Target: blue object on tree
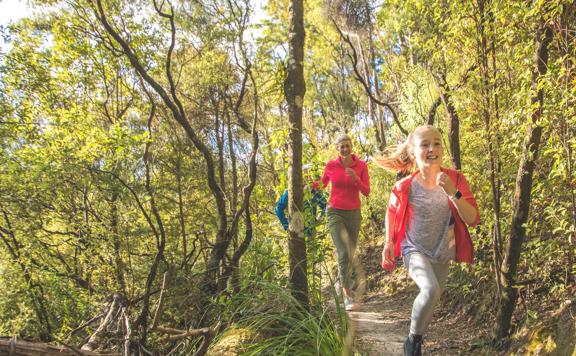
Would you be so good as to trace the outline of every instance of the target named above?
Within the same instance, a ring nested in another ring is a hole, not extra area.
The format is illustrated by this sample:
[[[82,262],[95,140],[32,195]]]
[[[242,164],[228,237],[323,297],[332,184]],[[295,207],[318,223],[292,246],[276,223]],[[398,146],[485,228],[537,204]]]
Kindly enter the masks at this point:
[[[326,207],[326,197],[322,190],[315,189],[305,189],[304,206],[305,235],[309,237],[313,235],[314,229],[317,223],[317,217],[321,218],[324,216]],[[275,213],[285,231],[288,229],[289,223],[285,213],[288,206],[288,189],[282,195],[276,204],[275,209]],[[320,216],[318,217],[318,207],[320,210]]]

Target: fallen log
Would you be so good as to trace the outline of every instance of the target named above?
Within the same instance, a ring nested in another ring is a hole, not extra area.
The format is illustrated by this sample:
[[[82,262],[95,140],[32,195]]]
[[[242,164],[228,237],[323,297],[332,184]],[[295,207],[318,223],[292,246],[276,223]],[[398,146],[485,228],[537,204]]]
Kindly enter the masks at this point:
[[[21,356],[41,356],[45,355],[52,356],[94,356],[98,355],[121,356],[121,354],[116,352],[105,352],[107,351],[97,352],[80,350],[67,346],[58,346],[45,343],[25,341],[23,340],[19,340],[15,337],[0,337],[0,355]]]

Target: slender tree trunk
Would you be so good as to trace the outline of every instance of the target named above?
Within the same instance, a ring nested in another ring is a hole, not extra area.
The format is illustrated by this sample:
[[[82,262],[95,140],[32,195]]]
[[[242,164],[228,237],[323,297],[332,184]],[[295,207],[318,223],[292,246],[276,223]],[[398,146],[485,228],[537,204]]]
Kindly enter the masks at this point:
[[[229,153],[231,168],[232,192],[231,201],[231,214],[234,215],[237,209],[239,193],[238,177],[237,164],[237,160],[235,152],[232,125],[228,114],[226,126],[227,124],[228,145]]]
[[[384,151],[386,147],[386,125],[385,114],[386,108],[382,106],[377,106],[371,97],[371,106],[375,112],[377,125],[376,128],[378,134],[377,141],[380,151]],[[374,88],[375,96],[379,98],[381,97],[379,81],[376,60],[376,52],[373,39],[374,37],[374,30],[372,20],[370,21],[369,36],[369,46],[372,75],[371,79],[374,84]],[[368,1],[366,6],[369,7]]]
[[[152,289],[158,270],[160,263],[164,258],[164,254],[166,239],[166,234],[164,229],[163,222],[157,207],[154,190],[152,186],[151,177],[151,151],[150,153],[151,142],[147,142],[143,157],[145,172],[145,188],[149,198],[150,211],[155,220],[157,228],[155,235],[156,241],[156,246],[157,250],[146,280],[146,285],[143,298],[142,309],[136,323],[139,334],[140,345],[145,346],[147,342],[148,331],[148,320],[150,308],[150,300]],[[152,128],[152,121],[155,116],[155,106],[153,101],[151,101],[152,105],[151,111],[149,115],[147,125],[149,136],[151,139],[153,137]]]
[[[435,120],[438,107],[442,104],[442,98],[440,95],[433,103],[429,111],[428,115],[428,119],[427,124],[430,125],[434,125]]]
[[[477,23],[478,43],[480,62],[480,72],[482,79],[482,86],[481,91],[484,102],[482,111],[488,144],[490,182],[492,197],[494,224],[492,227],[493,243],[493,259],[495,270],[497,289],[496,301],[500,299],[501,286],[498,277],[500,273],[502,260],[501,241],[500,187],[497,178],[498,175],[497,168],[498,157],[495,149],[496,135],[494,126],[492,122],[490,110],[492,106],[491,99],[492,92],[495,98],[495,108],[497,108],[496,72],[495,51],[494,40],[492,40],[492,61],[494,77],[490,78],[488,38],[486,31],[486,24],[494,18],[486,7],[489,6],[489,2],[482,0],[478,0],[478,18],[476,18]],[[492,32],[495,28],[491,26]]]
[[[218,155],[218,168],[219,184],[222,188],[226,197],[228,194],[226,187],[225,167],[224,146],[224,133],[225,127],[223,121],[224,117],[221,118],[218,106],[218,103],[213,103],[215,119],[215,132]],[[227,279],[222,277],[221,271],[218,275],[216,286],[218,292],[226,289]],[[228,228],[225,239],[228,245],[232,242],[236,232],[232,233]],[[225,263],[223,258],[220,262],[221,270]]]
[[[490,157],[491,180],[493,173],[494,184],[493,194],[495,225],[493,246],[494,252],[494,262],[496,271],[496,277],[498,288],[498,301],[500,297],[501,288],[498,276],[501,272],[502,258],[502,248],[501,207],[501,188],[502,186],[500,177],[501,175],[501,162],[499,158],[499,131],[500,121],[499,100],[497,87],[498,83],[498,74],[496,62],[496,28],[494,25],[494,15],[491,9],[488,13],[490,23],[491,35],[492,78],[493,82],[492,90],[492,94],[494,98],[494,111],[496,120],[491,130],[493,134],[491,138],[492,148],[491,146]]]
[[[231,116],[227,115],[227,133],[229,154],[231,166],[231,179],[232,183],[231,206],[231,215],[235,215],[237,211],[236,207],[238,203],[239,192],[237,168],[237,160],[235,152],[232,127],[230,117]],[[234,292],[237,293],[240,291],[240,274],[238,269],[239,257],[237,262],[234,258],[231,264],[234,264],[231,278],[231,282]],[[238,233],[234,237],[233,245],[234,251],[238,251]],[[248,220],[250,218],[249,205],[248,203],[245,207],[247,217],[244,219]],[[250,228],[248,228],[248,223],[246,223],[246,229],[251,231],[245,235],[252,237],[252,233],[251,220],[250,223]]]
[[[370,89],[369,90],[375,94],[372,96],[379,98],[380,94],[376,69],[374,61],[374,51],[372,38],[373,34],[372,17],[370,6],[366,2],[366,10],[370,18],[369,22],[368,41],[368,48],[366,52],[370,54],[370,56],[367,55],[362,45],[362,39],[360,35],[356,35],[358,46],[358,52],[363,69],[364,75],[363,81],[366,82]],[[379,108],[371,95],[368,95],[367,102],[368,115],[370,118],[376,131],[376,142],[380,151],[384,150],[386,146],[385,142],[383,126],[381,123],[381,119],[380,112],[383,112]],[[370,64],[367,58],[369,58]]]
[[[126,295],[126,284],[124,274],[124,264],[121,253],[121,243],[119,230],[118,213],[118,194],[115,190],[112,195],[110,203],[110,226],[113,240],[115,272],[119,290],[124,295]]]
[[[561,37],[560,54],[565,60],[563,61],[564,71],[564,93],[568,98],[564,100],[565,104],[561,111],[560,137],[566,156],[566,186],[568,189],[570,200],[570,208],[572,225],[576,227],[576,196],[575,187],[573,182],[574,168],[573,148],[570,143],[574,135],[574,127],[567,122],[567,118],[574,117],[575,112],[573,96],[570,96],[571,82],[574,81],[574,58],[571,54],[574,50],[574,16],[576,12],[576,4],[564,5],[562,18],[560,25]],[[576,233],[573,231],[567,238],[567,255],[568,263],[566,264],[565,283],[567,285],[575,278],[572,274],[572,267],[574,263],[574,251],[572,247],[576,239]]]
[[[218,103],[213,103],[214,114],[215,120],[215,126],[214,131],[216,139],[217,148],[218,154],[218,169],[219,183],[221,187],[225,190],[226,185],[225,176],[224,139],[224,117],[221,118],[220,111],[219,113]]]
[[[461,158],[459,134],[459,127],[460,121],[456,110],[452,102],[450,95],[450,89],[445,81],[440,84],[441,88],[440,95],[445,106],[449,117],[448,125],[449,147],[450,155],[453,165],[455,169],[460,170],[461,168]]]
[[[533,176],[534,169],[538,154],[542,131],[539,121],[542,115],[543,99],[544,92],[538,85],[547,71],[548,51],[548,46],[552,39],[552,29],[545,26],[538,29],[536,37],[536,43],[537,47],[532,78],[533,96],[531,100],[533,110],[527,130],[527,137],[517,175],[514,206],[510,235],[500,277],[503,290],[496,320],[495,336],[497,340],[508,336],[512,317],[517,300],[517,289],[515,285],[517,270],[523,242],[526,234],[526,224],[529,214]]]
[[[187,249],[188,241],[187,235],[185,214],[184,207],[184,202],[182,178],[183,177],[182,170],[182,159],[181,152],[178,152],[176,159],[176,164],[175,171],[177,187],[178,203],[178,218],[182,240],[182,258],[181,267],[185,267],[188,260],[188,253]],[[181,149],[180,144],[178,149]]]
[[[289,11],[289,26],[287,75],[284,82],[284,91],[288,107],[288,115],[290,144],[289,197],[288,209],[290,217],[289,232],[289,249],[290,283],[294,297],[304,305],[308,307],[308,292],[306,247],[304,233],[302,172],[302,119],[304,95],[306,90],[303,69],[305,32],[304,27],[303,0],[290,0]]]

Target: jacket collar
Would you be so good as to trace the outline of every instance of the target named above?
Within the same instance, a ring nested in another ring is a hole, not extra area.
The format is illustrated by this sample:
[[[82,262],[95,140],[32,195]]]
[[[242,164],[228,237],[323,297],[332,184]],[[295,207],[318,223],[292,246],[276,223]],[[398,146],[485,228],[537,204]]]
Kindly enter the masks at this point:
[[[355,154],[352,154],[352,162],[350,166],[350,167],[354,167],[358,163],[359,159]],[[336,161],[340,166],[344,167],[344,164],[343,166],[341,158],[339,155],[336,159]]]

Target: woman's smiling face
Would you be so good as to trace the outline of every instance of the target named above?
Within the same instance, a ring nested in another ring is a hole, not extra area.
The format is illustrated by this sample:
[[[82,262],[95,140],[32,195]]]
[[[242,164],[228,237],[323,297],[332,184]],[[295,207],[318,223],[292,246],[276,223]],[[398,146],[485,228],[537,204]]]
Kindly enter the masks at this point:
[[[421,170],[426,167],[429,167],[433,165],[441,165],[444,152],[440,133],[435,128],[425,128],[416,133],[415,134],[413,140],[413,157],[419,169]]]
[[[352,142],[349,140],[344,140],[337,144],[338,151],[341,157],[345,158],[346,157],[352,154]]]

